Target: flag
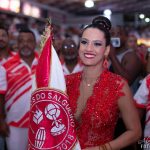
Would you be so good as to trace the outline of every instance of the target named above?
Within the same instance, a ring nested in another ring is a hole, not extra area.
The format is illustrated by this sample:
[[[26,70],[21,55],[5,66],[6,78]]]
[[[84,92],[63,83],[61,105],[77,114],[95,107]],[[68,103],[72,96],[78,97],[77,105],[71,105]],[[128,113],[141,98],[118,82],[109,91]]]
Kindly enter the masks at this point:
[[[42,43],[42,50],[38,65],[37,67],[35,76],[33,78],[32,92],[31,101],[30,115],[29,130],[29,143],[28,150],[81,150],[76,134],[75,129],[75,124],[71,110],[68,101],[68,97],[66,93],[66,87],[65,80],[61,64],[55,50],[52,45],[51,27],[52,26],[48,25],[45,30],[41,43]]]

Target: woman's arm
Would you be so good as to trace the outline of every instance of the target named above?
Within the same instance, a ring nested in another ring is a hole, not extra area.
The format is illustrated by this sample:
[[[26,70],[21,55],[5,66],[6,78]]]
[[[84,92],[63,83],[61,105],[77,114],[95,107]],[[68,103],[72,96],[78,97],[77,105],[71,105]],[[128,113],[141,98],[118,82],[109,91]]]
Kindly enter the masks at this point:
[[[135,142],[140,138],[142,130],[141,129],[140,119],[138,115],[138,113],[136,109],[133,101],[133,97],[129,87],[127,84],[128,83],[125,83],[123,89],[123,93],[124,91],[125,96],[120,97],[120,99],[118,101],[118,106],[123,120],[126,127],[126,132],[125,132],[117,138],[114,140],[110,142],[110,144],[113,150],[117,150],[125,147]]]
[[[137,108],[138,113],[141,121],[141,119],[142,119],[144,115],[146,110],[141,108]]]
[[[119,150],[125,147],[131,145],[129,144],[135,143],[139,138],[140,140],[141,132],[142,132],[141,128],[140,119],[136,108],[134,103],[132,94],[128,85],[125,81],[123,81],[124,83],[123,91],[125,95],[125,96],[120,97],[118,101],[118,106],[123,120],[126,127],[126,131],[117,138],[113,140],[108,143],[105,144],[105,147],[102,146],[90,147],[83,150],[105,150],[103,149],[112,150]]]

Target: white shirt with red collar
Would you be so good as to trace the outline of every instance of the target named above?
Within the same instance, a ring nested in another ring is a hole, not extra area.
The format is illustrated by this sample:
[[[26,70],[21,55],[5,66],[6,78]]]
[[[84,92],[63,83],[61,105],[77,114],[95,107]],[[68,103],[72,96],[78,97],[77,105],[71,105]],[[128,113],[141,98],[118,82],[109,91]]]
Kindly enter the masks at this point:
[[[65,63],[62,64],[62,68],[63,68],[64,75],[70,75],[68,74],[79,72],[83,70],[83,66],[82,63],[78,62],[74,68],[72,72],[69,71]]]
[[[148,77],[145,77],[141,84],[141,85],[134,96],[134,99],[137,107],[139,108],[146,109],[146,118],[145,122],[144,137],[146,138],[150,138],[150,75],[146,76]]]
[[[0,67],[0,94],[5,94],[5,106],[6,116],[6,120],[8,124],[17,127],[23,127],[27,128],[28,126],[29,116],[30,103],[31,91],[32,81],[32,77],[35,72],[35,69],[37,65],[38,61],[38,56],[36,53],[34,60],[33,60],[31,68],[29,67],[27,63],[22,60],[18,54],[12,57]]]

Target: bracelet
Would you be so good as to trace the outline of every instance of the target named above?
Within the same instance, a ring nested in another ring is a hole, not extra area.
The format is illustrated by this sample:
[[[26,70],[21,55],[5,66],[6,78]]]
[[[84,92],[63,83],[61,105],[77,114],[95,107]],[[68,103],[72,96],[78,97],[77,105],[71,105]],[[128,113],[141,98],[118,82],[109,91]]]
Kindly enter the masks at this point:
[[[110,148],[110,150],[113,150],[109,142],[108,143],[108,144]]]
[[[107,150],[107,148],[105,144],[101,146],[103,150]]]

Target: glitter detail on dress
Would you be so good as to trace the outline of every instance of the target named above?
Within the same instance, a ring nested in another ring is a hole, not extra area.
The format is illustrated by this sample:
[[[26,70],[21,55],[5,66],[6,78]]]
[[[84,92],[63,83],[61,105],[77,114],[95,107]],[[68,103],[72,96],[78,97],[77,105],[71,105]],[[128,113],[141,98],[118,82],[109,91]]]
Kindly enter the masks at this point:
[[[106,70],[105,69],[98,79],[94,86],[93,90],[93,94],[88,98],[87,103],[85,108],[81,114],[81,118],[79,123],[75,118],[76,125],[76,129],[77,133],[82,149],[88,147],[94,146],[98,146],[102,144],[104,144],[112,140],[113,138],[115,127],[118,119],[119,113],[118,104],[117,106],[117,101],[121,96],[125,96],[122,90],[124,83],[122,78],[118,75],[112,73]],[[76,113],[77,105],[77,101],[79,97],[80,93],[79,88],[81,80],[82,72],[78,72],[80,73],[77,73],[66,76],[67,90],[67,92],[69,96],[70,102],[70,106],[72,109],[74,115]]]

